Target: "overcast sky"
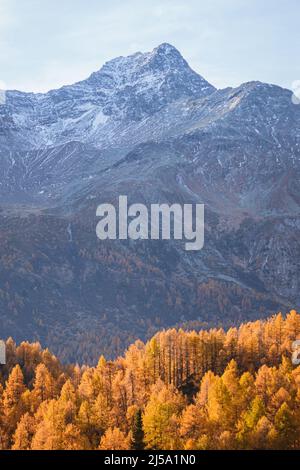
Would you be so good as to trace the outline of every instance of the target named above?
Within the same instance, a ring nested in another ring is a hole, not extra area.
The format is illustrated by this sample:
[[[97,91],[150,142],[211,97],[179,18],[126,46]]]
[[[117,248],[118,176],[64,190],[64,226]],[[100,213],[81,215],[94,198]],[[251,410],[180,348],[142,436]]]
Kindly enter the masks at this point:
[[[44,91],[83,79],[102,66],[104,62],[117,56],[130,54],[137,51],[147,51],[166,41],[177,47],[193,68],[217,87],[236,86],[249,80],[259,80],[291,88],[292,82],[300,79],[300,61],[299,57],[300,39],[300,0],[294,0],[130,0],[0,0],[0,82],[4,82],[7,88],[29,91]]]

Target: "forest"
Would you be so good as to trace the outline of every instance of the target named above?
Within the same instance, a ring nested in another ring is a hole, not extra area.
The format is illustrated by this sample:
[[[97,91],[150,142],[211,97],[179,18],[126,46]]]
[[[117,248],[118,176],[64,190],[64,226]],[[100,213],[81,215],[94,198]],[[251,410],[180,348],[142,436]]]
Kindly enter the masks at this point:
[[[287,315],[277,314],[268,319],[245,323],[227,330],[217,329],[190,331],[171,329],[158,332],[149,342],[135,341],[124,355],[112,361],[101,356],[96,367],[82,364],[64,364],[47,349],[42,349],[41,344],[24,342],[17,346],[11,337],[6,341],[7,363],[0,367],[0,449],[25,450],[136,450],[149,449],[153,450],[268,449],[300,449],[300,367],[292,363],[292,343],[300,337],[300,314],[292,309]]]

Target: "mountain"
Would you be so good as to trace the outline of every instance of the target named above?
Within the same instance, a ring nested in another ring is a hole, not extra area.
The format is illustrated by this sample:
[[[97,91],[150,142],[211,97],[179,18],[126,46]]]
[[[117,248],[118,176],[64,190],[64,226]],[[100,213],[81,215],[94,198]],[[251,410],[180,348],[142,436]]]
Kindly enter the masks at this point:
[[[4,131],[1,136],[0,145],[6,149],[22,149],[47,147],[75,140],[104,147],[115,146],[128,142],[128,135],[120,143],[120,134],[124,134],[131,130],[133,143],[143,142],[149,133],[145,129],[146,135],[136,136],[136,125],[161,110],[168,105],[182,98],[195,98],[211,94],[216,89],[193,71],[175,48],[167,44],[163,44],[151,53],[143,54],[139,53],[129,57],[120,57],[105,64],[100,71],[92,74],[87,80],[44,94],[6,92],[6,106],[2,106],[1,121]]]
[[[185,327],[228,326],[245,320],[258,318],[276,310],[299,306],[300,240],[300,106],[293,104],[291,92],[274,85],[252,82],[219,91],[191,69],[178,51],[171,45],[163,44],[151,52],[113,59],[84,81],[43,94],[7,92],[5,105],[0,106],[0,259],[0,330],[3,337],[11,335],[18,340],[37,339],[67,360],[94,361],[102,351],[111,356],[118,354],[135,339],[149,337],[160,328],[180,325]],[[101,243],[96,237],[96,207],[102,202],[115,202],[123,194],[128,196],[129,202],[158,203],[205,203],[206,241],[202,252],[187,253],[180,242],[111,241]]]

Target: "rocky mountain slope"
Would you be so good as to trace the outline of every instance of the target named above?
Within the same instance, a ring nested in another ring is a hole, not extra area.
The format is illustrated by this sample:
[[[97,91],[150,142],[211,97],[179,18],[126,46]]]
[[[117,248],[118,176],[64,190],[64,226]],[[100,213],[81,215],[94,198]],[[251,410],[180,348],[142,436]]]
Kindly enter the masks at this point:
[[[114,356],[138,336],[144,338],[163,326],[181,325],[192,327],[228,325],[266,315],[276,310],[299,306],[300,235],[300,107],[292,103],[291,92],[276,86],[255,82],[246,83],[235,89],[217,90],[192,70],[174,47],[164,44],[149,53],[114,59],[84,81],[46,94],[29,94],[13,91],[7,92],[5,105],[0,106],[0,331],[2,336],[12,335],[17,339],[38,339],[66,359],[92,362],[102,351]],[[104,202],[115,202],[120,194],[128,195],[129,201],[147,203],[200,202],[206,205],[206,240],[204,249],[197,253],[185,252],[180,242],[100,242],[95,235],[97,205]]]

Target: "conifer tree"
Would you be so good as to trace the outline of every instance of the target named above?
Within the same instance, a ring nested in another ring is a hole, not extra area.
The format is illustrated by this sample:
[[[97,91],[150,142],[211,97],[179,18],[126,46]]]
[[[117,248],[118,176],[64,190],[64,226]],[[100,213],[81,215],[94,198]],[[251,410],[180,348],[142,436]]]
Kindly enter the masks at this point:
[[[51,375],[45,365],[42,363],[37,366],[35,373],[35,377],[33,390],[33,394],[37,405],[41,403],[46,400],[54,398],[55,393],[54,386],[54,381]]]
[[[142,410],[138,409],[134,417],[134,423],[133,421],[132,431],[131,446],[133,450],[143,450],[145,446],[144,439],[143,421],[142,414]]]
[[[22,396],[26,389],[24,383],[24,379],[22,371],[19,365],[16,365],[12,370],[6,383],[5,390],[3,394],[3,412],[4,412],[6,428],[10,439],[22,415],[25,411],[24,403],[22,400]]]
[[[159,381],[152,388],[152,392],[148,403],[145,409],[143,420],[145,436],[145,441],[148,448],[154,449],[163,449],[168,450],[174,448],[175,440],[178,439],[179,429],[179,424],[175,422],[175,418],[180,415],[184,407],[185,403],[184,397],[172,386],[168,386]]]
[[[130,448],[130,438],[123,433],[119,428],[109,428],[106,432],[104,436],[102,437],[101,442],[99,448],[101,450],[129,450]]]
[[[13,443],[12,450],[31,450],[31,445],[32,439],[35,432],[35,420],[29,413],[25,413],[27,414],[23,415],[17,427],[13,437]]]
[[[296,421],[295,417],[292,411],[287,404],[284,402],[276,414],[274,421],[275,427],[277,434],[277,444],[278,448],[283,449],[294,448],[294,443],[296,439],[299,429],[299,425]]]

